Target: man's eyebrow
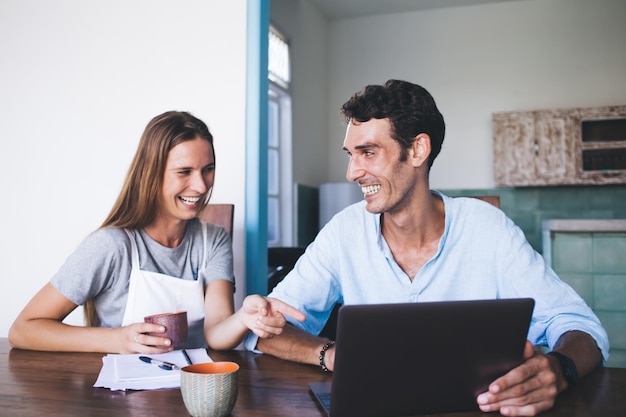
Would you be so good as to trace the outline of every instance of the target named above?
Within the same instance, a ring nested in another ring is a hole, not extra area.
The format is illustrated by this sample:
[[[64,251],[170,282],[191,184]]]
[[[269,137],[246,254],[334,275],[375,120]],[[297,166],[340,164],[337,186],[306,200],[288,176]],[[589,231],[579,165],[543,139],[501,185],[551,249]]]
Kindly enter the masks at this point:
[[[366,143],[368,144],[359,145],[355,147],[355,150],[365,150],[373,148],[379,148],[380,146],[380,145],[373,143]],[[348,151],[350,151],[345,147],[343,147],[343,150]]]

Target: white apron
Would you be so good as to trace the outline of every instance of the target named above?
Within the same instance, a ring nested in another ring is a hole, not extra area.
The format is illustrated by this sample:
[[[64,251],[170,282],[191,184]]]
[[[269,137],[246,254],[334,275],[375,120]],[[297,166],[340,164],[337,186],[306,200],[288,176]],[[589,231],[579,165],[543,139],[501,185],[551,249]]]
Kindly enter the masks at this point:
[[[206,346],[203,328],[205,312],[204,307],[204,287],[201,278],[201,271],[205,268],[206,247],[203,248],[203,257],[198,273],[199,280],[187,280],[155,272],[145,271],[140,269],[138,249],[133,234],[125,230],[131,242],[132,266],[129,282],[128,298],[122,322],[122,326],[144,321],[145,316],[170,312],[187,311],[188,323],[188,337],[184,347],[193,348]],[[207,229],[206,224],[202,224],[203,242],[206,242]]]

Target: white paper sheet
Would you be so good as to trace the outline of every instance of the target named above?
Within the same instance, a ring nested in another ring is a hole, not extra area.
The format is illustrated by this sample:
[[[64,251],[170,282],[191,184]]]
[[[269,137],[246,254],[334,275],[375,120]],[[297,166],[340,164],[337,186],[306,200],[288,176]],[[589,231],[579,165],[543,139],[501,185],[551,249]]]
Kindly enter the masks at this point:
[[[109,354],[102,358],[103,365],[94,386],[106,388],[113,390],[144,390],[170,388],[180,388],[180,370],[164,370],[153,364],[146,363],[140,360],[138,356],[148,356],[152,358],[176,364],[180,367],[185,367],[187,363],[180,349],[166,353],[153,355],[129,354]],[[206,350],[202,348],[186,350],[193,364],[212,362]]]

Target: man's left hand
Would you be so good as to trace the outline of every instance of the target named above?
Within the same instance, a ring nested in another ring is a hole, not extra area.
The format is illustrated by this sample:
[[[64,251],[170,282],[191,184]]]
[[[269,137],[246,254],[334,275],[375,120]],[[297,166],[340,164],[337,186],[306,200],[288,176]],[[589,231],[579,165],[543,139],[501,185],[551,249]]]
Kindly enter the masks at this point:
[[[554,367],[559,365],[554,363],[544,354],[534,350],[533,345],[527,340],[524,352],[524,362],[503,376],[491,383],[488,390],[477,397],[477,402],[482,412],[491,412],[498,411],[505,416],[533,416],[553,407],[557,394],[564,390],[567,386],[562,377],[559,369]]]

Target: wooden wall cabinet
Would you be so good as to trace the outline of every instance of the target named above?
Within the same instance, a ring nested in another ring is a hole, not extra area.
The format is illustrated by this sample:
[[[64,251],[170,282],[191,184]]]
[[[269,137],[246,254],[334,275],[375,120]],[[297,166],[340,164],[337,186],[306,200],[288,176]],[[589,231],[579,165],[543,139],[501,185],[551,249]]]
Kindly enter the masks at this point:
[[[582,184],[626,184],[626,106],[611,106],[606,107],[507,112],[494,113],[492,119],[493,130],[494,168],[495,181],[498,186],[522,186]]]

